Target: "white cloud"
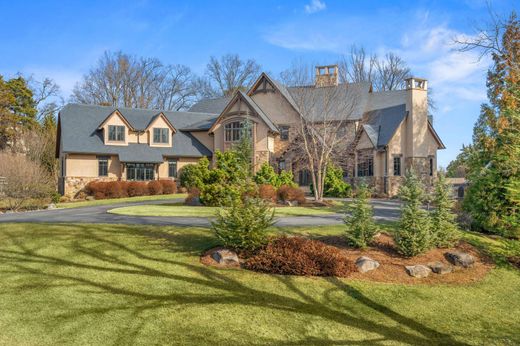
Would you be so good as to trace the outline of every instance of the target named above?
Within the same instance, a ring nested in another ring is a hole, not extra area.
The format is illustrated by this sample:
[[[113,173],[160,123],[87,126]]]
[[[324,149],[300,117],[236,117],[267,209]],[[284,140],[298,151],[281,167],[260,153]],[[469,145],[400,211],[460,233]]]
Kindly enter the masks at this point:
[[[318,0],[311,0],[311,2],[303,7],[306,13],[310,14],[318,12],[326,9],[326,5],[325,2]]]

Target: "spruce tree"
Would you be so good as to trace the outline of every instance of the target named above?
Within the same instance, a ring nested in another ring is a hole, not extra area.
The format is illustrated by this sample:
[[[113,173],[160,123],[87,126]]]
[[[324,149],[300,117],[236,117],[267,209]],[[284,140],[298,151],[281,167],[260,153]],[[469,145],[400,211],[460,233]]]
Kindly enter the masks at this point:
[[[435,208],[431,214],[431,229],[432,245],[439,247],[448,247],[454,244],[457,238],[457,227],[455,221],[456,216],[452,211],[454,203],[452,196],[452,187],[447,183],[446,178],[444,173],[440,173],[434,187],[433,203]]]
[[[409,170],[406,175],[403,183],[399,191],[399,196],[404,204],[401,211],[401,217],[399,223],[399,228],[394,237],[399,252],[406,257],[412,257],[424,252],[430,248],[431,244],[431,237],[428,213],[422,209],[422,203],[424,199],[424,188],[419,178],[413,170]]]
[[[352,205],[348,207],[351,215],[346,216],[344,220],[347,227],[346,237],[350,245],[360,248],[365,248],[370,244],[377,232],[377,229],[373,219],[373,209],[368,200],[370,193],[368,187],[363,183],[358,189],[356,196]]]

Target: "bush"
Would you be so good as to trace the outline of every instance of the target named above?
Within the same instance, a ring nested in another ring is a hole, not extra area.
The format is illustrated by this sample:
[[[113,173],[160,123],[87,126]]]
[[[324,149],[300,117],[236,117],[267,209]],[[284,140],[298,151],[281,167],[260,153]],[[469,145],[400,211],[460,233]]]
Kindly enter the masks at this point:
[[[121,183],[118,181],[111,181],[109,182],[105,182],[104,185],[104,193],[106,198],[120,198],[124,196],[126,194],[123,191]]]
[[[163,193],[163,189],[162,185],[159,181],[155,180],[148,182],[148,186],[147,184],[149,194],[152,195],[160,195]]]
[[[429,249],[431,244],[431,239],[428,213],[424,210],[421,207],[424,196],[424,192],[422,184],[417,176],[413,171],[409,171],[406,175],[404,182],[399,191],[399,196],[405,204],[401,211],[401,218],[399,224],[399,228],[394,237],[399,252],[403,255],[409,257],[415,256]]]
[[[300,189],[299,188],[286,185],[283,185],[278,189],[277,194],[278,199],[284,202],[290,201],[291,202],[297,201],[300,205],[306,202],[304,192]]]
[[[212,184],[204,185],[200,191],[200,199],[203,204],[209,206],[230,206],[235,199],[240,199],[242,194],[239,186],[235,185],[230,185],[218,183],[214,183]]]
[[[159,180],[159,181],[162,186],[163,194],[173,194],[177,192],[177,189],[176,182],[172,180],[168,180],[164,179],[165,180]]]
[[[355,270],[354,264],[350,261],[342,251],[334,246],[330,246],[316,240],[311,240],[301,237],[281,237],[273,240],[262,250],[255,256],[248,259],[245,263],[245,267],[249,269],[261,272],[286,275],[338,276],[342,278]]]
[[[292,187],[297,187],[297,185],[294,181],[294,177],[292,172],[290,171],[282,170],[284,171],[281,171],[278,177],[278,182],[276,186],[277,187],[279,187],[285,185]]]
[[[209,161],[205,156],[199,160],[197,164],[190,164],[185,166],[181,168],[179,174],[179,178],[180,186],[189,189],[194,187],[200,189],[202,188],[208,178],[209,174]]]
[[[268,184],[262,184],[258,186],[258,197],[264,200],[275,203],[276,201],[276,197],[277,195],[276,190],[272,185]]]
[[[361,185],[359,189],[353,204],[349,206],[350,216],[345,217],[344,221],[347,226],[347,240],[351,246],[361,248],[366,248],[373,239],[377,231],[377,229],[373,219],[373,209],[368,200],[370,193],[366,185]]]
[[[238,250],[249,251],[254,251],[261,247],[267,243],[267,228],[273,224],[274,212],[265,201],[255,198],[247,198],[243,200],[240,198],[235,198],[232,202],[230,207],[221,209],[217,212],[216,219],[212,224],[212,228],[219,240],[227,247]]]
[[[327,170],[324,181],[324,197],[347,197],[351,196],[352,189],[350,185],[343,180],[343,171],[340,167],[335,165],[331,163],[327,166]]]
[[[446,182],[446,178],[444,174],[440,173],[434,187],[433,203],[435,208],[431,214],[431,230],[432,244],[437,247],[449,247],[455,243],[457,239],[457,226],[455,223],[456,216],[453,212],[454,202],[452,196],[452,187]]]
[[[274,170],[274,169],[269,163],[265,162],[264,162],[256,173],[254,177],[254,181],[259,185],[266,184],[279,187],[278,186],[278,175]]]
[[[131,181],[128,185],[128,196],[130,197],[143,196],[148,194],[148,191],[147,186],[145,182]]]

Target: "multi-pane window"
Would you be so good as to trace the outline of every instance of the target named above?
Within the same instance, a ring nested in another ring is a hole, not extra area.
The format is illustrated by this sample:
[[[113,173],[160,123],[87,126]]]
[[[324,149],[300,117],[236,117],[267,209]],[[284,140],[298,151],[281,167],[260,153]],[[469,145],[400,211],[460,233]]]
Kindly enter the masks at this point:
[[[311,182],[311,175],[309,170],[305,169],[299,171],[299,185],[302,186],[309,186]]]
[[[153,131],[153,142],[156,143],[166,144],[169,143],[168,136],[169,131],[168,128],[154,128]]]
[[[168,176],[171,178],[176,178],[177,176],[177,161],[176,159],[172,159],[168,161]]]
[[[358,177],[364,177],[373,176],[373,157],[365,157],[358,160]]]
[[[224,128],[225,130],[225,141],[228,142],[233,142],[240,141],[244,132],[244,122],[240,121],[237,121],[226,124]],[[251,134],[251,128],[249,128],[249,136],[253,135]]]
[[[396,176],[401,176],[401,157],[394,157],[393,160],[393,175]]]
[[[127,180],[132,180],[145,181],[154,179],[154,164],[136,163],[129,163],[126,165],[127,173]]]
[[[279,126],[280,132],[280,139],[281,141],[285,141],[289,140],[289,126],[283,125],[281,126]]]
[[[433,169],[434,171],[433,166],[434,164],[433,159],[431,156],[429,159],[429,175],[432,176],[433,176]]]
[[[278,162],[278,168],[279,172],[284,171],[286,168],[286,161],[284,159],[280,159]]]
[[[125,126],[115,125],[109,125],[108,128],[108,137],[109,141],[125,141]]]
[[[102,177],[107,176],[108,176],[108,157],[103,156],[99,156],[98,159],[98,176]]]

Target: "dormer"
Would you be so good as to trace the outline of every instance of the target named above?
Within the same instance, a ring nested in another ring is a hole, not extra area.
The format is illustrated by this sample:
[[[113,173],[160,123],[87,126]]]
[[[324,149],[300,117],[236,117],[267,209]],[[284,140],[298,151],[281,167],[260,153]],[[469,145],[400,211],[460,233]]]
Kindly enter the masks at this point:
[[[150,146],[155,147],[172,147],[172,136],[177,132],[175,128],[165,115],[161,112],[152,118],[149,124],[145,130],[148,134],[148,142]]]
[[[129,132],[133,130],[133,128],[127,120],[119,111],[120,110],[115,110],[99,125],[98,130],[103,131],[103,139],[105,145],[115,145],[124,146],[128,145]]]

